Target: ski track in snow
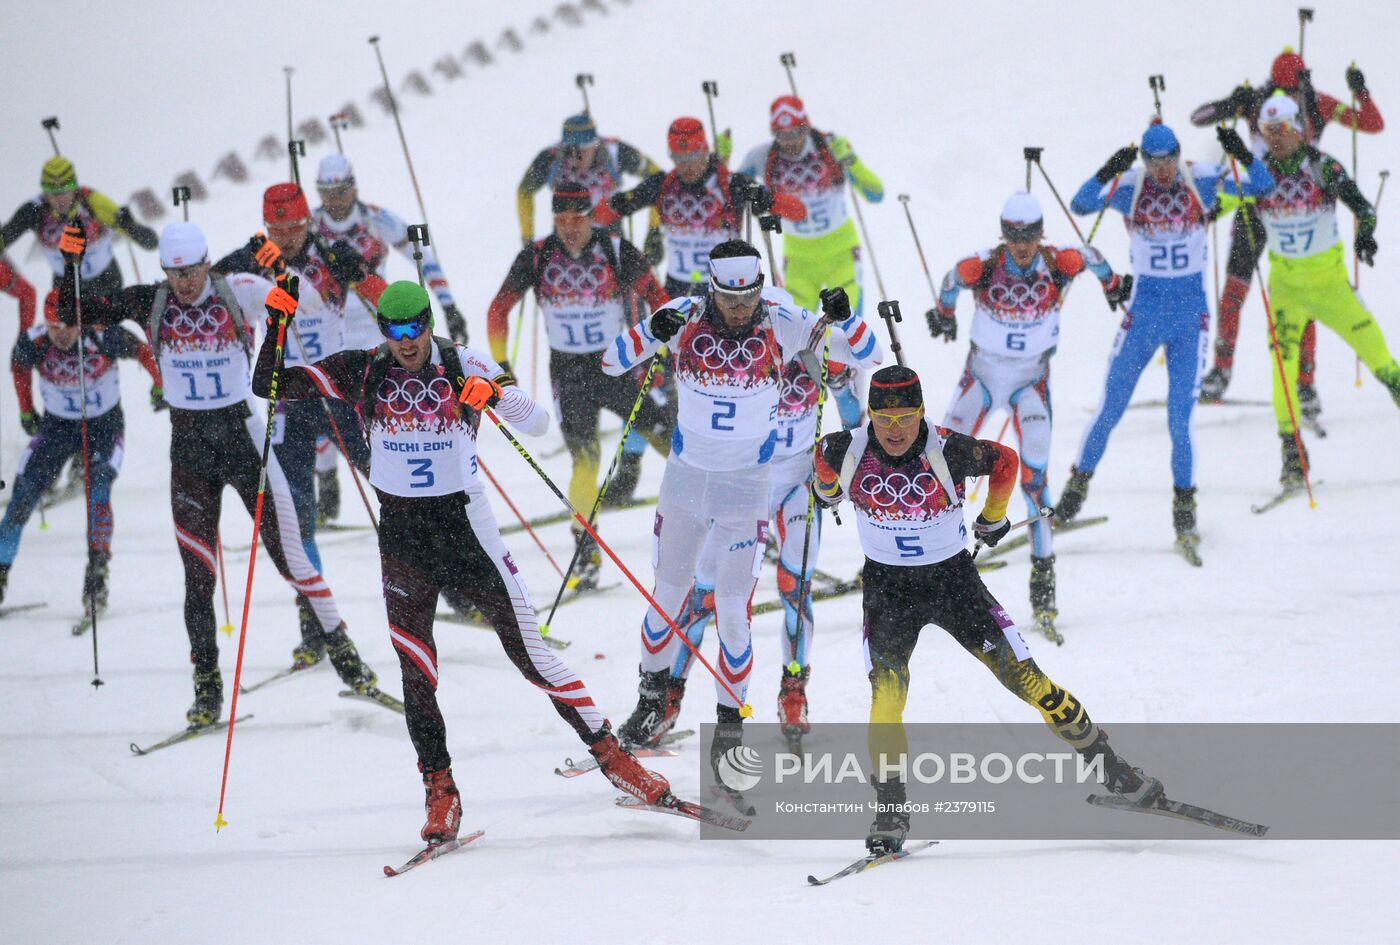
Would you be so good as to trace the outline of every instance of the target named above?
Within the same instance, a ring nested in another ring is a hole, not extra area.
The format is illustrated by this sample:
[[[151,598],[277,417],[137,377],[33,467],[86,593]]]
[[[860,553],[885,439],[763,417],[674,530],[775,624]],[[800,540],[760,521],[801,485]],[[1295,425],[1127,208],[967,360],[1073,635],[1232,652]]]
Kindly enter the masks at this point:
[[[416,851],[422,791],[401,717],[335,696],[340,684],[326,667],[241,698],[226,808],[229,828],[213,831],[225,737],[216,734],[140,759],[127,751],[179,729],[190,696],[180,572],[168,507],[168,420],[146,409],[146,379],[131,361],[122,366],[128,423],[125,466],[114,492],[116,531],[110,612],[99,623],[104,688],[91,689],[91,638],[72,638],[83,564],[82,506],[67,502],[27,529],[5,602],[50,601],[0,624],[0,941],[69,943],[378,941],[447,934],[470,941],[705,942],[727,935],[763,942],[863,940],[882,927],[910,941],[1003,942],[1024,937],[1245,943],[1379,941],[1394,935],[1396,843],[1209,842],[947,842],[908,863],[813,890],[803,877],[837,870],[859,852],[859,842],[699,841],[695,824],[613,810],[614,791],[597,775],[561,783],[551,769],[583,748],[484,631],[440,624],[441,698],[465,811],[462,828],[488,831],[473,847],[388,884],[379,869]],[[285,167],[250,159],[257,139],[284,126],[282,63],[296,63],[297,122],[356,100],[369,123],[345,136],[364,198],[417,218],[393,125],[366,101],[379,76],[364,36],[379,31],[392,76],[423,68],[438,94],[403,96],[404,121],[443,263],[477,343],[485,345],[484,311],[517,248],[514,182],[578,102],[573,73],[593,69],[592,107],[602,126],[665,163],[664,128],[679,113],[705,116],[700,80],[719,79],[718,113],[742,156],[766,131],[767,102],[787,89],[776,55],[795,49],[800,87],[817,124],[847,134],[888,188],[885,204],[865,211],[887,286],[904,304],[903,341],[937,417],[962,368],[968,330],[956,345],[932,344],[919,316],[928,296],[896,194],[907,191],[935,279],[961,255],[995,241],[995,211],[1023,177],[1022,144],[1045,145],[1044,165],[1065,197],[1149,117],[1148,70],[1167,74],[1164,106],[1190,157],[1218,157],[1212,133],[1186,125],[1188,109],[1266,71],[1273,54],[1297,37],[1293,10],[1252,0],[1229,7],[1085,4],[1070,16],[1031,15],[994,3],[975,19],[952,18],[911,0],[812,17],[816,4],[719,2],[688,10],[657,2],[612,3],[579,31],[560,27],[454,84],[427,70],[437,56],[554,9],[541,1],[481,10],[430,0],[405,17],[353,0],[334,18],[254,0],[225,22],[166,0],[86,9],[58,48],[35,37],[10,45],[11,101],[1,142],[10,208],[29,196],[48,147],[37,120],[55,112],[81,179],[118,200],[194,166],[203,176],[231,146],[251,165],[250,183],[217,182],[193,212],[220,256],[259,228],[260,193]],[[1027,633],[1039,661],[1103,721],[1398,721],[1389,681],[1398,677],[1400,427],[1389,399],[1370,377],[1355,389],[1351,351],[1322,330],[1318,373],[1328,439],[1309,438],[1319,508],[1297,501],[1261,517],[1248,511],[1275,489],[1279,446],[1267,408],[1207,408],[1196,413],[1203,569],[1191,569],[1173,552],[1165,410],[1129,411],[1114,435],[1085,507],[1111,522],[1058,542],[1062,649]],[[1058,416],[1050,474],[1057,493],[1098,399],[1117,320],[1090,284],[1072,294],[1052,375]],[[565,654],[616,724],[633,706],[640,599],[621,590],[559,612],[554,631],[574,644]],[[1400,24],[1393,4],[1320,9],[1306,45],[1319,88],[1344,96],[1343,68],[1355,57],[1385,111],[1400,101],[1400,71],[1388,47]],[[1034,720],[944,634],[928,630],[916,654],[909,720]],[[870,699],[860,663],[860,601],[851,596],[820,605],[810,694],[814,718],[860,722]],[[323,547],[326,571],[357,642],[389,692],[399,693],[372,539],[338,536]],[[281,670],[298,635],[291,595],[262,556],[254,588],[243,681]],[[1266,398],[1271,370],[1257,288],[1246,307],[1231,396]],[[484,451],[522,509],[552,510],[554,501],[497,433],[483,431]],[[1362,287],[1396,349],[1399,250],[1380,229],[1381,255]],[[750,697],[760,720],[774,717],[780,616],[755,621],[757,664]],[[603,533],[647,581],[650,510],[609,516]],[[1024,553],[986,580],[1017,621],[1029,624]],[[846,577],[860,562],[852,523],[828,530],[819,566]],[[507,539],[542,606],[553,591],[553,572],[525,535]],[[696,795],[699,761],[694,744],[654,763],[683,795]],[[11,481],[20,450],[13,389],[0,384],[3,474]],[[1362,141],[1362,186],[1371,195],[1396,131]],[[1073,235],[1037,175],[1050,241],[1072,245]],[[1127,266],[1126,239],[1115,217],[1097,240],[1116,269]],[[27,240],[10,255],[43,294],[49,274]],[[224,538],[246,545],[250,519],[226,491]],[[710,720],[709,688],[697,674],[682,722]],[[247,553],[227,556],[236,624]],[[1151,366],[1135,399],[1165,397],[1165,369]],[[345,468],[341,471],[347,519],[366,520]],[[541,533],[561,561],[572,546],[562,524]],[[1350,141],[1334,125],[1323,147],[1348,162]],[[662,464],[648,457],[639,493],[655,493]],[[230,695],[237,640],[223,640],[222,661]],[[525,444],[539,456],[559,445],[558,430]],[[156,254],[137,251],[147,280],[157,272]],[[411,264],[395,256],[391,276],[410,277]],[[516,366],[529,389],[528,342]],[[563,482],[566,456],[544,463]],[[774,595],[769,569],[755,599]]]

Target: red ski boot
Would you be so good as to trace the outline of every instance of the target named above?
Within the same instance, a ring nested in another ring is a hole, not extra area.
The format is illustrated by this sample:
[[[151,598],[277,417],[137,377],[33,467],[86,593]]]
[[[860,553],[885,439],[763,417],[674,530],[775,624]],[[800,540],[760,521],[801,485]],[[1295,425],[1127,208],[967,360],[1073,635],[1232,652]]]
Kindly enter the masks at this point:
[[[800,735],[809,733],[811,729],[807,713],[807,701],[805,689],[810,673],[810,665],[796,674],[785,668],[783,673],[778,700],[778,714],[783,733],[787,735]]]
[[[423,773],[423,780],[426,791],[425,807],[426,821],[421,832],[422,839],[430,843],[439,843],[456,838],[458,834],[462,809],[458,790],[453,780],[450,767],[439,770]]]
[[[669,783],[664,777],[643,767],[631,753],[623,749],[606,723],[598,737],[588,748],[599,764],[601,771],[614,786],[648,804],[655,804],[669,794]]]

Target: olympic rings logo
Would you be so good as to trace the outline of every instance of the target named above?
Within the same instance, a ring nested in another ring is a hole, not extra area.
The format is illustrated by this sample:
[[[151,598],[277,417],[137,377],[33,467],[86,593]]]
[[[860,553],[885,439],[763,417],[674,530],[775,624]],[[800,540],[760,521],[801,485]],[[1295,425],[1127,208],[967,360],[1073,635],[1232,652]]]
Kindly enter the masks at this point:
[[[990,306],[998,310],[1031,313],[1045,309],[1052,296],[1053,284],[1042,274],[1038,273],[1034,281],[995,282],[986,289],[986,297]]]
[[[819,189],[824,180],[825,170],[814,150],[810,155],[798,161],[780,161],[777,165],[777,189],[793,191],[809,191]]]
[[[174,302],[166,307],[165,323],[176,338],[209,337],[220,333],[225,325],[231,323],[229,311],[216,299],[206,308],[187,309]]]
[[[416,377],[410,377],[400,381],[387,377],[379,388],[379,397],[389,413],[404,416],[416,413],[434,414],[440,411],[444,404],[450,404],[454,400],[451,385],[444,377],[437,377],[428,382]]]
[[[1149,221],[1178,220],[1187,217],[1192,209],[1194,202],[1190,192],[1174,186],[1172,190],[1145,193],[1138,202],[1138,210],[1142,217]]]
[[[873,473],[866,474],[859,482],[859,489],[877,507],[888,508],[897,505],[918,505],[937,495],[940,487],[935,477],[930,472],[922,472],[912,478],[900,472],[884,476]]]
[[[1310,175],[1302,177],[1284,177],[1277,179],[1274,190],[1264,201],[1267,208],[1275,210],[1285,210],[1290,209],[1305,210],[1320,206],[1323,202],[1322,192]]]
[[[786,371],[782,378],[780,388],[780,404],[782,408],[797,409],[810,405],[818,393],[818,383],[799,366],[798,369]]]
[[[675,191],[665,195],[662,200],[660,211],[663,220],[670,226],[697,228],[702,227],[723,212],[722,203],[716,195],[709,191],[699,195],[683,191]]]
[[[742,341],[731,339],[719,338],[711,334],[705,333],[696,335],[692,343],[692,352],[698,357],[705,368],[712,371],[719,371],[729,367],[741,372],[748,371],[766,356],[766,345],[762,337],[752,336]]]
[[[594,258],[588,261],[563,261],[558,255],[551,259],[542,272],[542,285],[548,292],[566,295],[597,295],[600,289],[606,285],[609,275],[608,267],[602,262]]]
[[[51,381],[62,386],[76,384],[78,379],[78,359],[73,354],[50,349],[45,365],[45,372]],[[107,361],[103,354],[88,347],[84,352],[83,363],[86,379],[95,380],[105,369]]]

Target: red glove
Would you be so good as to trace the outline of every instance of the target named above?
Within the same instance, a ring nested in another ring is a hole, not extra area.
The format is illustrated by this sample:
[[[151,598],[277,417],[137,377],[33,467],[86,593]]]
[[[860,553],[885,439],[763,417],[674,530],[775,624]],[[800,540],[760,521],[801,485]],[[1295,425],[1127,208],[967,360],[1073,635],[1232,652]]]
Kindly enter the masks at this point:
[[[611,207],[607,201],[601,200],[594,207],[592,215],[595,224],[602,227],[609,227],[615,223],[620,219],[620,215]]]
[[[461,402],[479,411],[488,408],[496,406],[503,393],[501,387],[493,381],[477,376],[471,376],[466,379],[460,398]]]

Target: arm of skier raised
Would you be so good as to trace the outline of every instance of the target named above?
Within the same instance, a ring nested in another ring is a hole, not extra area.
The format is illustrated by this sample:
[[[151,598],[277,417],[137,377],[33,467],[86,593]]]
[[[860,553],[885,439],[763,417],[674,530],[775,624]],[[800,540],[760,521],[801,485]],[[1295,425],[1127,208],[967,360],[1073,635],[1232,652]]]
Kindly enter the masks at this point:
[[[517,188],[517,206],[522,242],[527,246],[534,240],[534,207],[535,193],[548,183],[549,170],[554,160],[554,148],[546,148],[538,153],[527,169]]]
[[[1130,145],[1117,150],[1095,174],[1078,189],[1071,202],[1071,208],[1074,213],[1082,215],[1098,212],[1107,204],[1117,211],[1126,214],[1131,211],[1133,191],[1138,174],[1132,167],[1137,155],[1137,146]],[[1111,190],[1113,195],[1111,203],[1107,197]],[[1113,183],[1116,178],[1118,182],[1116,190]]]
[[[138,222],[127,207],[120,207],[109,197],[96,191],[89,191],[86,198],[87,203],[96,218],[105,225],[125,234],[144,250],[155,250],[158,245],[158,236],[154,230]]]
[[[512,310],[526,292],[534,288],[537,278],[535,262],[536,247],[532,244],[518,253],[500,288],[490,304],[487,315],[488,325],[488,341],[492,358],[503,365],[507,365],[507,345],[509,333],[509,317]]]
[[[655,207],[659,199],[662,185],[666,175],[660,171],[647,177],[633,189],[612,194],[607,201],[609,208],[619,216],[626,216],[645,207]]]
[[[701,314],[703,302],[695,297],[684,297],[670,302],[616,337],[603,353],[602,370],[610,376],[618,376],[646,361],[681,331],[689,320]]]
[[[334,398],[354,402],[359,401],[369,361],[375,352],[350,349],[330,355],[313,364],[287,366],[276,364],[280,320],[290,324],[295,317],[299,292],[299,278],[291,276],[282,284],[272,287],[259,302],[267,314],[266,330],[254,364],[251,385],[255,396],[270,398],[274,371],[277,376],[277,396],[279,400],[298,400],[316,397]],[[280,339],[284,346],[289,332]]]
[[[949,470],[955,482],[986,475],[989,479],[988,494],[979,518],[995,523],[1006,517],[1007,507],[1016,485],[1020,466],[1018,453],[1011,447],[991,440],[981,440],[939,427],[937,432],[944,439],[943,452],[949,466]]]
[[[849,347],[849,356],[842,359],[844,363],[866,371],[874,371],[883,361],[884,351],[875,332],[859,314],[852,312],[849,299],[844,289],[838,287],[824,290],[820,293],[822,313],[819,317],[790,301],[786,304],[776,304],[766,300],[772,325],[785,361],[791,361],[805,348],[819,353],[823,348],[822,334],[825,327],[830,326],[834,334],[842,337]]]
[[[34,322],[36,311],[36,292],[34,286],[25,279],[6,259],[0,258],[0,290],[16,299],[19,307],[19,328],[21,333],[29,329]]]

